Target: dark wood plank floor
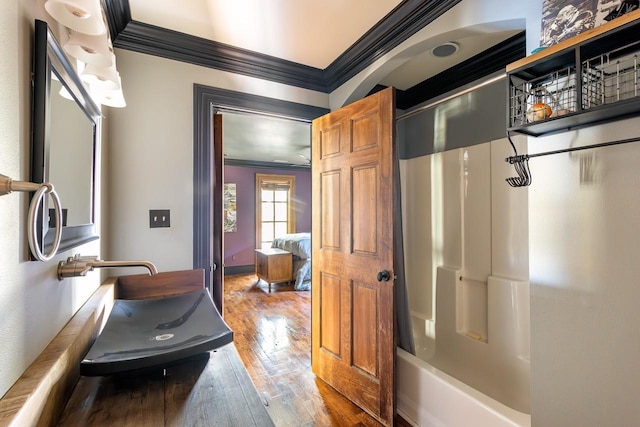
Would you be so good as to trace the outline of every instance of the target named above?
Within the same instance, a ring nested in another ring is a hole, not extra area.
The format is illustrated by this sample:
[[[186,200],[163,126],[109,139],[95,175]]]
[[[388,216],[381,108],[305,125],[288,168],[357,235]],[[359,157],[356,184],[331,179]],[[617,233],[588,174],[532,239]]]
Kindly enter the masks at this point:
[[[270,288],[263,280],[258,283],[255,275],[225,276],[225,295],[224,318],[234,333],[235,346],[271,416],[277,426],[381,426],[375,420],[314,375],[311,371],[311,315],[311,292],[293,290],[292,286],[284,284],[272,284]],[[396,425],[409,426],[403,420],[398,419]]]

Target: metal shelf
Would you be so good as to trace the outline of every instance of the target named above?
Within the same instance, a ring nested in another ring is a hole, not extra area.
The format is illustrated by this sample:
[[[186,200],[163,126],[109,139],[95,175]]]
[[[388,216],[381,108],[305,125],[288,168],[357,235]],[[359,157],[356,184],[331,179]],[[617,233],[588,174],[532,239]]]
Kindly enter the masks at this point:
[[[640,114],[640,9],[622,17],[512,64],[507,67],[508,101],[507,131],[538,136],[626,118]],[[553,113],[549,116],[548,105]]]

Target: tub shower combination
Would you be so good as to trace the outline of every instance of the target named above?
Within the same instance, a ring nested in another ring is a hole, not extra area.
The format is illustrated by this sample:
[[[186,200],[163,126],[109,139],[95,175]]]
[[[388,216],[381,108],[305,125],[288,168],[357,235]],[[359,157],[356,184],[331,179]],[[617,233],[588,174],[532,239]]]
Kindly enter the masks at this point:
[[[530,426],[529,391],[529,304],[527,220],[527,190],[509,188],[504,180],[511,172],[504,160],[511,148],[505,139],[402,160],[400,166],[402,186],[405,266],[409,305],[416,355],[398,348],[398,411],[404,418],[418,426],[477,427]]]

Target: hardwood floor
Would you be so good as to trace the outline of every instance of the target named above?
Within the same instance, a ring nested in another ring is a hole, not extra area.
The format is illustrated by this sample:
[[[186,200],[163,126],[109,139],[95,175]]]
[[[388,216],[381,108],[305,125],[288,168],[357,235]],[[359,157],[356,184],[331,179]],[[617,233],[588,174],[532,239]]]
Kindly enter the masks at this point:
[[[234,343],[270,415],[277,426],[381,426],[378,422],[311,373],[311,324],[311,292],[295,291],[292,286],[283,284],[272,284],[270,288],[266,282],[260,281],[253,275],[225,276],[224,318],[234,333]],[[398,420],[397,425],[409,426],[402,420]]]

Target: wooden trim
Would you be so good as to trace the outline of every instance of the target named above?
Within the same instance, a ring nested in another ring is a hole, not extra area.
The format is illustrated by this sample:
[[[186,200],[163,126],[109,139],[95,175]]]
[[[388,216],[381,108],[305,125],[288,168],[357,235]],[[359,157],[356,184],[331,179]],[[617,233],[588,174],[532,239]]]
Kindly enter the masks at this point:
[[[219,312],[224,314],[223,276],[224,278],[224,244],[223,219],[224,213],[223,209],[224,203],[224,172],[223,149],[223,130],[222,117],[219,113],[212,116],[211,131],[213,136],[212,143],[213,158],[211,159],[213,168],[211,172],[212,180],[212,197],[210,203],[211,216],[212,237],[209,244],[212,246],[212,261],[211,282],[207,283],[209,290],[210,288],[212,298]]]
[[[108,317],[115,297],[115,279],[110,279],[104,282],[71,319],[16,382],[0,401],[0,426],[55,426],[80,376],[79,372],[80,362],[89,349]]]
[[[540,51],[510,64],[506,67],[506,71],[510,72],[552,55],[561,51],[572,47],[578,44],[627,24],[639,18],[640,18],[640,8],[599,26],[586,31],[575,36],[564,40]]]

